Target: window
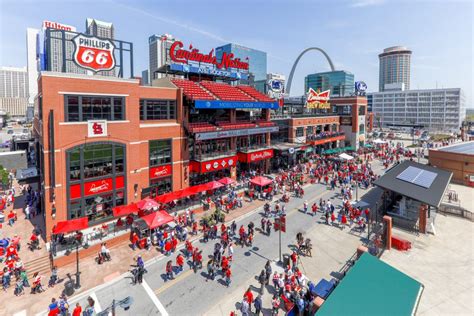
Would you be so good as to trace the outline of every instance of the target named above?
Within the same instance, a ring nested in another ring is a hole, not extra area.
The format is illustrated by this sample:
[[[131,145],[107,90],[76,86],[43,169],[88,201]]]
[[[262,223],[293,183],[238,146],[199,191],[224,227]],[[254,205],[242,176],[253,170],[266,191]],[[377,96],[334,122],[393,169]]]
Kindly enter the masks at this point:
[[[304,129],[303,127],[299,127],[297,128],[296,129],[296,137],[303,137],[304,135]]]
[[[87,216],[90,222],[96,222],[109,219],[112,215],[112,208],[126,203],[125,196],[125,146],[117,143],[105,143],[95,143],[77,146],[67,151],[67,163],[69,167],[68,192],[69,191],[68,218],[72,219]],[[105,188],[101,190],[100,186],[106,183],[112,184]],[[99,188],[95,192],[90,188]]]
[[[122,97],[88,96],[83,96],[69,95],[65,97],[65,120],[68,122],[77,122],[91,120],[125,120],[125,99]]]
[[[162,165],[171,163],[171,140],[154,140],[149,142],[149,151],[150,163],[150,167]]]
[[[176,119],[176,100],[165,100],[141,99],[140,102],[140,120],[167,120]]]

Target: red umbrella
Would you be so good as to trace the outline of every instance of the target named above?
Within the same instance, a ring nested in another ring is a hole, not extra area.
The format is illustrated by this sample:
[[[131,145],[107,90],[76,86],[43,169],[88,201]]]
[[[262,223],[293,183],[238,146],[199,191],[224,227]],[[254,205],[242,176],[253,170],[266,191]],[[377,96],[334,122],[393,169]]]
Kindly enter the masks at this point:
[[[160,204],[154,200],[148,197],[138,202],[137,205],[138,208],[144,210],[149,210],[153,208],[158,207]]]
[[[207,189],[208,190],[212,190],[220,188],[224,187],[222,186],[225,186],[217,181],[213,181],[206,183]]]
[[[217,181],[218,182],[224,185],[228,185],[236,183],[236,181],[231,178],[227,177],[225,177]]]
[[[165,211],[158,211],[150,214],[142,217],[142,218],[146,223],[150,229],[153,229],[161,226],[170,222],[174,220],[174,218]]]
[[[257,176],[250,180],[250,184],[251,183],[258,186],[264,186],[268,185],[272,183],[272,180],[268,178],[261,176]]]

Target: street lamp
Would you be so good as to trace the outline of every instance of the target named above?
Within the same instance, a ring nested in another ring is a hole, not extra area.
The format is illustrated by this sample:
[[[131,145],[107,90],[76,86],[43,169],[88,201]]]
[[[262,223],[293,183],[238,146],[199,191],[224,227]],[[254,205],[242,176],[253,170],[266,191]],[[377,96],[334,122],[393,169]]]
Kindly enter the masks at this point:
[[[129,296],[126,297],[126,298],[117,302],[114,298],[111,305],[104,310],[97,314],[97,316],[108,316],[110,311],[112,315],[113,316],[117,315],[116,314],[115,310],[117,305],[118,306],[122,308],[126,311],[129,310],[130,306],[134,303],[133,297]]]
[[[76,251],[76,274],[75,272],[76,277],[76,281],[74,286],[77,290],[78,289],[81,287],[80,280],[80,274],[81,272],[79,270],[79,247],[81,244],[80,240],[74,239],[74,244]],[[90,246],[87,243],[83,245],[83,248],[86,249]],[[69,249],[66,253],[66,255],[69,255],[71,252]]]

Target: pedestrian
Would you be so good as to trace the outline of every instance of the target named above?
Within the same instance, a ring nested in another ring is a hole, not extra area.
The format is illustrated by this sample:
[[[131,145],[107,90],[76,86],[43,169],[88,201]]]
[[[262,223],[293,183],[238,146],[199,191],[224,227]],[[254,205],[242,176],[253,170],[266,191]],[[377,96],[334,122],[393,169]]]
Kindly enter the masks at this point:
[[[60,314],[63,316],[69,316],[69,303],[68,303],[66,295],[62,294],[59,301],[59,306]]]
[[[182,271],[183,271],[184,261],[184,256],[181,254],[179,254],[176,259],[176,261],[178,268],[178,273]]]
[[[294,251],[293,251],[290,257],[292,262],[292,270],[294,271],[296,269],[297,265],[297,259],[298,257],[296,252]]]
[[[305,200],[303,206],[304,213],[306,214],[308,209],[308,204],[307,200]]]
[[[172,280],[174,278],[173,275],[173,269],[172,262],[170,259],[167,263],[166,268],[166,275],[168,280]]]
[[[50,279],[48,285],[50,287],[54,287],[55,283],[56,284],[58,277],[58,273],[56,265],[55,267],[54,265],[51,271],[51,274]]]
[[[232,273],[230,268],[228,268],[225,273],[225,282],[227,287],[229,287],[230,286]]]
[[[256,298],[254,302],[255,311],[255,315],[259,315],[262,309],[262,299],[260,293]]]
[[[72,316],[81,316],[82,314],[82,308],[80,304],[78,303],[76,303],[76,305],[73,311]]]
[[[95,302],[93,298],[89,296],[87,299],[88,303],[88,304],[84,311],[83,316],[92,316],[94,313],[95,312],[94,308]]]
[[[233,244],[231,243],[229,243],[228,248],[228,257],[229,261],[232,261],[233,259],[233,252],[234,254]]]
[[[59,315],[60,312],[58,303],[54,297],[53,299],[52,297],[51,302],[48,307],[48,316],[55,316]]]
[[[261,287],[261,294],[263,294],[264,288],[266,281],[266,277],[265,270],[261,270],[261,272],[258,278],[258,282],[260,283]]]
[[[253,294],[250,287],[249,287],[245,293],[244,292],[244,297],[246,297],[249,304],[249,310],[250,314],[252,312],[251,309],[252,304],[254,299]]]
[[[265,265],[265,284],[267,285],[269,284],[269,280],[271,276],[272,270],[270,260],[267,260],[267,263]]]
[[[272,299],[272,315],[278,315],[278,312],[280,304],[280,298],[276,295],[274,295]]]
[[[214,266],[214,262],[213,259],[209,259],[207,263],[207,277],[206,282],[210,279],[214,280],[215,276]]]
[[[241,305],[240,310],[242,314],[242,316],[249,316],[250,308],[250,304],[247,299],[248,298],[244,297],[242,302]]]

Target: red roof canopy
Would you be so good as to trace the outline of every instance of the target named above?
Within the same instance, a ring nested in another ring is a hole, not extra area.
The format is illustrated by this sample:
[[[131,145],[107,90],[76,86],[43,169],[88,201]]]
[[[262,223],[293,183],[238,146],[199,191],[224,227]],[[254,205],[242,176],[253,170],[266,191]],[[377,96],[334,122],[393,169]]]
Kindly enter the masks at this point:
[[[161,226],[170,222],[174,220],[174,218],[165,211],[158,211],[150,214],[142,217],[142,218],[146,223],[150,229],[153,229]]]
[[[144,210],[149,210],[155,207],[157,207],[160,205],[156,201],[148,197],[138,202],[137,205],[138,208]]]
[[[119,217],[127,215],[134,213],[138,213],[139,211],[139,210],[138,206],[134,203],[128,205],[124,205],[118,206],[113,208],[113,213],[114,217]]]
[[[87,228],[88,228],[88,219],[87,217],[83,217],[81,218],[59,222],[54,226],[53,230],[53,234],[69,233],[70,232],[81,230]]]
[[[237,182],[231,178],[227,177],[225,177],[219,180],[217,181],[222,184],[227,185],[232,184]]]
[[[168,193],[158,196],[155,200],[160,203],[168,203],[174,200],[178,200],[198,193],[219,188],[224,186],[222,184],[216,181],[212,181],[207,183],[194,186],[186,188],[181,190]]]
[[[251,179],[250,182],[251,183],[258,186],[264,186],[268,185],[272,183],[272,180],[268,178],[262,176],[258,176]]]

